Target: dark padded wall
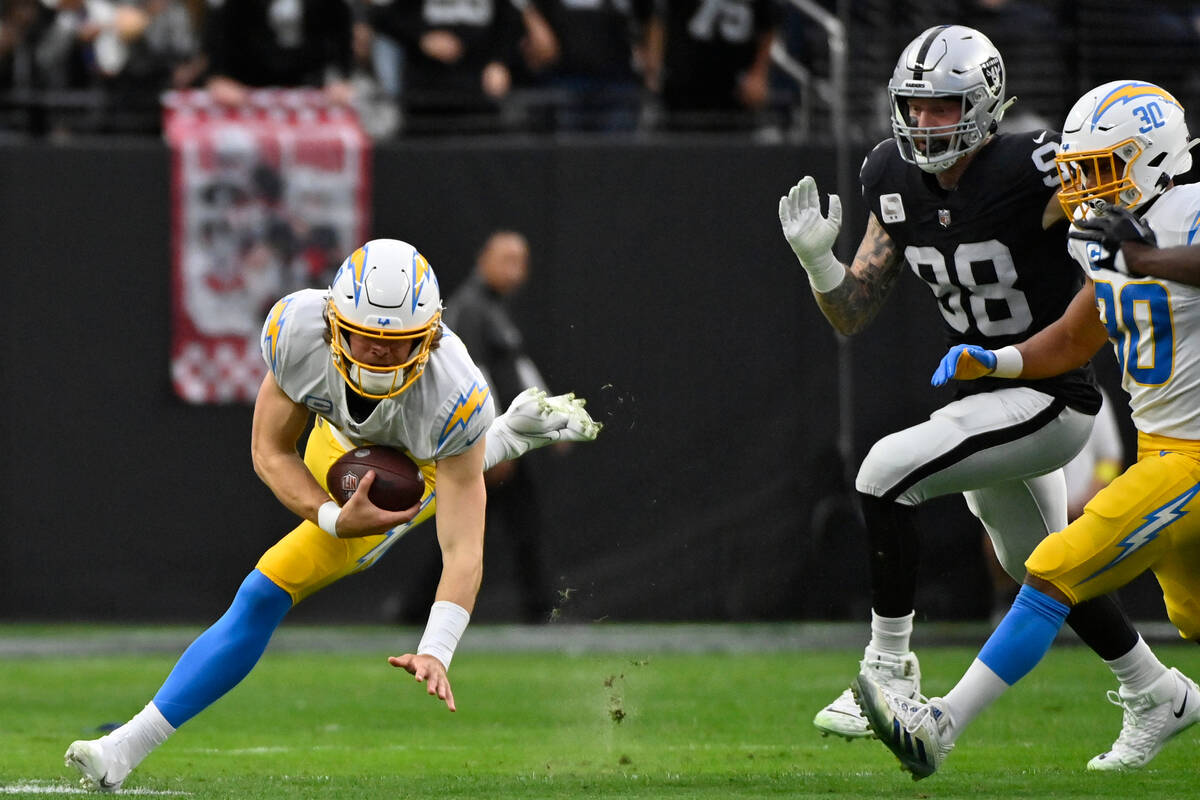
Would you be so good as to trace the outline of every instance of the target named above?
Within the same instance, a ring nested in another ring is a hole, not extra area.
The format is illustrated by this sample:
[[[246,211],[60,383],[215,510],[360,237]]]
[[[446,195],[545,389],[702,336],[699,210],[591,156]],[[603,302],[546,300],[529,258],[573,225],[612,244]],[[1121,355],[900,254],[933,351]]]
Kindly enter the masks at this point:
[[[542,480],[550,534],[545,556],[570,620],[863,618],[867,608],[862,534],[843,480],[877,436],[916,421],[950,396],[927,387],[941,349],[932,302],[917,281],[904,280],[872,329],[853,340],[853,464],[838,461],[837,341],[811,299],[807,282],[779,233],[777,197],[807,171],[832,191],[834,158],[829,149],[720,143],[520,145],[443,143],[386,147],[375,152],[373,235],[410,239],[429,257],[447,295],[463,279],[485,234],[498,227],[518,228],[531,240],[535,275],[516,306],[535,358],[556,391],[576,390],[607,427],[599,440],[561,456],[540,452],[530,457]],[[209,621],[219,615],[257,556],[294,523],[255,476],[249,458],[249,407],[188,407],[171,396],[169,381],[169,153],[158,143],[0,147],[0,241],[6,273],[1,440],[7,453],[0,487],[0,619],[120,619]],[[957,497],[929,504],[920,608],[932,618],[959,618],[987,613],[978,529]],[[401,541],[377,567],[323,592],[295,612],[297,619],[382,620],[430,601],[416,591],[437,568],[432,524]],[[517,605],[504,541],[493,539],[476,619],[512,619]],[[862,212],[848,196],[849,225],[861,231]]]

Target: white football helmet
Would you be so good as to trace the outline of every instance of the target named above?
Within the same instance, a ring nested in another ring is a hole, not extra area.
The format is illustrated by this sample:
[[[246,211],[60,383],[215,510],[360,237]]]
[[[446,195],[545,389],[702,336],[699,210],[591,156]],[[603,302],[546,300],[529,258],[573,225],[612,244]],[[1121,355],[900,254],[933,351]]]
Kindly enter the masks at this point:
[[[892,118],[892,129],[902,158],[929,173],[940,173],[982,145],[987,137],[996,130],[1006,108],[1005,97],[1006,73],[1001,54],[984,34],[971,28],[955,25],[943,25],[930,28],[914,39],[902,52],[888,86]],[[961,115],[957,124],[935,127],[919,127],[912,124],[907,103],[910,98],[957,98],[961,103]]]
[[[1061,150],[1055,158],[1062,187],[1058,198],[1069,218],[1073,218],[1077,208],[1083,204],[1098,210],[1109,204],[1119,204],[1133,210],[1154,198],[1169,186],[1173,177],[1189,170],[1192,164],[1188,131],[1182,106],[1173,96],[1154,84],[1139,81],[1124,80],[1106,83],[1084,94],[1071,109],[1063,126]]]
[[[330,287],[327,317],[330,325],[332,359],[336,368],[354,391],[367,398],[380,399],[396,396],[410,387],[423,371],[440,329],[442,305],[438,282],[427,260],[411,244],[393,239],[376,239],[368,242],[353,252],[339,268]],[[397,363],[384,366],[364,362],[351,353],[350,333],[391,345],[411,341],[411,350]]]

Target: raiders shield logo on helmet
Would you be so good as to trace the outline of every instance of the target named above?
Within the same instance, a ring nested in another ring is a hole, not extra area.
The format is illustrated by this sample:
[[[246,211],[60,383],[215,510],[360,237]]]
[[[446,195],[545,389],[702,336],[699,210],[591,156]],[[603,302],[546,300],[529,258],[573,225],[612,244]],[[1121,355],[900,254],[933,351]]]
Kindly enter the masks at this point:
[[[994,57],[988,59],[981,67],[982,73],[989,90],[992,94],[996,94],[998,88],[1003,86],[1003,67],[1000,59]]]

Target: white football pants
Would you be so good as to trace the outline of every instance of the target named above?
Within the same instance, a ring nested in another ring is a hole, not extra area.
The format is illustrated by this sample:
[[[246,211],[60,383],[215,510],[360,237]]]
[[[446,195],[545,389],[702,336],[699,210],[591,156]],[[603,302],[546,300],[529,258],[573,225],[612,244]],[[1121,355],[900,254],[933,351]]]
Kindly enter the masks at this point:
[[[1024,561],[1046,535],[1067,526],[1067,494],[1061,467],[1080,451],[1090,435],[1094,417],[1067,407],[1064,402],[1028,387],[1012,387],[965,397],[936,410],[926,422],[886,436],[873,446],[858,471],[856,488],[861,492],[908,505],[917,505],[933,497],[962,492],[970,511],[982,522],[993,543],[999,561],[1018,583],[1025,577]]]

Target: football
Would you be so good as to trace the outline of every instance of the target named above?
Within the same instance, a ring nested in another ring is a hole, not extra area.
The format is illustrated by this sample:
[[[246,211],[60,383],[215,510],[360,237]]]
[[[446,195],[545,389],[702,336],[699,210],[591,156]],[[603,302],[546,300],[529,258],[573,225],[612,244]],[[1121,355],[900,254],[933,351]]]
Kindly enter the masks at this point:
[[[376,445],[356,448],[347,452],[331,465],[327,473],[327,488],[339,505],[344,505],[354,493],[361,479],[371,470],[375,470],[376,476],[367,496],[374,505],[387,510],[398,511],[406,509],[420,501],[425,489],[424,477],[417,465],[401,451],[394,448]]]

